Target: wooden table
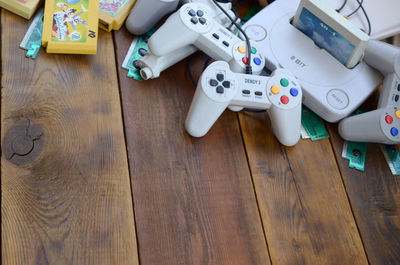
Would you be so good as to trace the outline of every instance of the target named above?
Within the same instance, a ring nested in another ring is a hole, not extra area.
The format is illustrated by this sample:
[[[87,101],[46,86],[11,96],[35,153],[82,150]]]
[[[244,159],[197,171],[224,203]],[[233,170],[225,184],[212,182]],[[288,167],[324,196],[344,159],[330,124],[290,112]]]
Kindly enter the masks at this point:
[[[189,79],[184,61],[164,72],[155,81],[139,82],[128,78],[121,65],[133,37],[125,29],[112,33],[100,32],[97,56],[84,56],[47,54],[42,50],[36,60],[25,59],[25,51],[17,48],[29,25],[24,19],[3,10],[1,14],[1,121],[2,151],[1,164],[2,264],[40,265],[45,264],[115,265],[119,264],[168,265],[209,264],[213,265],[316,264],[400,264],[400,178],[392,175],[377,145],[369,144],[365,172],[348,169],[348,161],[341,158],[343,140],[338,136],[335,124],[327,124],[331,138],[319,141],[301,140],[295,147],[287,148],[279,144],[273,134],[267,114],[234,113],[226,111],[205,137],[196,139],[186,134],[183,124],[195,89]],[[198,79],[205,58],[199,54],[194,60],[193,75]],[[21,154],[9,153],[10,145],[20,150]]]

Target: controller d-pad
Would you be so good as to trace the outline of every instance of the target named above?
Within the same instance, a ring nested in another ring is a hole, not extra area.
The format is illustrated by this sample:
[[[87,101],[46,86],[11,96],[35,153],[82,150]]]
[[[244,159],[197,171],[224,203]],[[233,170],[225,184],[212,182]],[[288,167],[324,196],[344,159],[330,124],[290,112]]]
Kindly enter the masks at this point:
[[[214,79],[212,79],[209,81],[210,85],[214,87],[218,85],[218,81]]]
[[[195,25],[199,22],[203,25],[206,24],[207,21],[206,18],[202,17],[204,16],[204,12],[202,10],[198,10],[196,11],[192,9],[191,8],[188,12],[189,16],[193,17],[190,19],[191,23]]]
[[[192,17],[191,20],[192,24],[197,24],[198,23],[198,19],[196,17]]]
[[[193,17],[197,15],[196,14],[195,10],[191,9],[188,11],[188,14]]]
[[[222,74],[217,74],[216,77],[218,81],[222,82],[224,79],[224,75]]]
[[[222,84],[222,86],[226,88],[230,88],[230,82],[228,81],[224,81]]]
[[[224,92],[224,88],[222,86],[218,86],[216,89],[216,92],[220,94],[223,94]]]

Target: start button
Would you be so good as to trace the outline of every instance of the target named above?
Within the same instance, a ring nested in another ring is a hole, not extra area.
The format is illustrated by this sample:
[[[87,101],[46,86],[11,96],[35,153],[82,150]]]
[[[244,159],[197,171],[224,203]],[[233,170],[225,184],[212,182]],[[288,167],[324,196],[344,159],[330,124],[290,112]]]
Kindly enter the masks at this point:
[[[337,89],[331,89],[327,94],[327,101],[329,104],[331,106],[336,109],[340,110],[344,109],[348,106],[349,102],[349,99],[347,95],[344,91]]]

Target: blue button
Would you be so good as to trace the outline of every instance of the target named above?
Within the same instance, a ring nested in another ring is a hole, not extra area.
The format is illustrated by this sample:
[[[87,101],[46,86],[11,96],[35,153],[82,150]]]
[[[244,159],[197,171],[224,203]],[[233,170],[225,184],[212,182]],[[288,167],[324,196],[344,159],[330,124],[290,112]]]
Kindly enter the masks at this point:
[[[290,94],[294,97],[296,97],[298,94],[299,93],[297,89],[295,88],[291,88],[290,90]]]
[[[392,127],[390,131],[392,136],[397,136],[399,132],[397,128],[393,127]]]
[[[260,58],[256,57],[257,58],[253,58],[255,59],[253,60],[256,65],[260,65],[262,62]]]

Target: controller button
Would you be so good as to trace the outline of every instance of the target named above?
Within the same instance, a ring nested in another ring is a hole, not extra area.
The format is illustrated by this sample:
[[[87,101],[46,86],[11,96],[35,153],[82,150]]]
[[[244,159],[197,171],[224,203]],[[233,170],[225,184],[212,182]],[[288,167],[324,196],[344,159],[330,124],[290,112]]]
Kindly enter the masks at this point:
[[[242,60],[242,61],[246,66],[248,63],[248,57],[243,57]]]
[[[192,24],[197,24],[198,23],[198,19],[194,17],[192,17],[191,20]]]
[[[393,136],[397,136],[399,132],[397,128],[393,127],[392,127],[390,131],[391,135]]]
[[[253,60],[256,65],[260,65],[262,62],[260,58],[257,57],[253,59]]]
[[[220,94],[223,94],[224,92],[224,88],[222,86],[218,86],[216,89],[216,92]]]
[[[245,54],[244,53],[246,52],[246,48],[243,46],[239,46],[238,49],[239,53]]]
[[[247,95],[250,94],[250,90],[242,90],[242,93]]]
[[[398,119],[400,119],[400,110],[396,110],[395,113],[395,117]]]
[[[262,96],[263,93],[260,91],[256,91],[255,94],[257,96]]]
[[[202,25],[204,25],[206,23],[206,19],[201,17],[200,16],[199,20]]]
[[[147,51],[146,49],[142,48],[141,47],[138,51],[139,55],[144,56],[146,55]]]
[[[280,100],[283,104],[288,104],[289,102],[289,98],[285,95],[281,97]]]
[[[385,118],[386,123],[388,124],[392,124],[393,122],[393,117],[389,115],[386,115]]]
[[[283,78],[280,80],[280,84],[284,87],[287,87],[289,85],[289,81],[285,78]]]
[[[230,44],[226,41],[221,42],[227,47],[229,47]]]
[[[216,77],[218,81],[222,82],[224,79],[224,75],[222,74],[217,74]]]
[[[396,95],[395,98],[395,102],[398,102],[400,96],[398,95]]]
[[[196,13],[195,10],[192,9],[188,11],[188,14],[193,17],[197,14]]]
[[[290,90],[290,94],[294,97],[296,97],[298,95],[299,91],[295,88],[291,88]]]
[[[222,83],[223,87],[228,88],[230,88],[230,82],[229,81],[225,81]]]
[[[215,39],[219,40],[217,39],[219,39],[219,35],[215,33],[212,35]]]
[[[201,10],[198,10],[197,12],[197,16],[202,17],[204,14],[205,13]]]
[[[218,81],[214,79],[212,79],[209,81],[210,85],[214,87],[218,85]]]
[[[255,47],[251,47],[251,52],[252,54],[256,54],[257,53],[257,49]]]
[[[398,84],[397,89],[399,92],[400,90],[400,84]]]
[[[275,86],[270,87],[272,88],[270,89],[272,94],[277,95],[275,94],[279,94],[280,90],[279,86],[273,85]]]

